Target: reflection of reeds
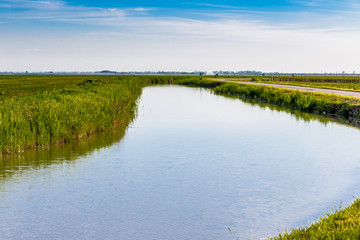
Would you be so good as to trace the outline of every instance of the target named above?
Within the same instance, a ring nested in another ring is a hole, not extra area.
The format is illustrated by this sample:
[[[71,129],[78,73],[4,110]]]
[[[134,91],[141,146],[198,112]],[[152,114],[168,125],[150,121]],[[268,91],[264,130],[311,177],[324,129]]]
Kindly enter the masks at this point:
[[[179,84],[191,86],[197,86],[211,88],[215,93],[235,96],[240,97],[245,97],[249,99],[253,99],[264,102],[271,103],[305,112],[331,115],[332,116],[336,115],[352,121],[358,121],[360,117],[359,108],[360,110],[360,99],[351,97],[340,96],[323,93],[303,92],[293,90],[262,86],[257,86],[241,84],[220,82],[202,80],[194,79],[188,80],[178,81]]]
[[[116,128],[111,131],[109,131],[90,136],[80,141],[75,141],[70,144],[59,144],[54,146],[50,146],[44,151],[41,149],[29,149],[22,152],[5,155],[0,159],[0,183],[9,180],[14,174],[18,175],[27,172],[28,170],[41,169],[49,167],[60,166],[65,163],[68,164],[76,164],[78,158],[85,156],[99,149],[111,146],[116,142],[119,142],[125,134],[126,130],[125,128]]]
[[[359,119],[359,112],[360,100],[352,97],[345,97],[322,93],[305,92],[261,86],[252,86],[229,84],[225,84],[213,90],[218,93],[235,94],[235,95],[244,96],[266,102],[278,104],[284,106],[291,107],[304,112],[326,113],[341,116],[345,118],[350,118]]]

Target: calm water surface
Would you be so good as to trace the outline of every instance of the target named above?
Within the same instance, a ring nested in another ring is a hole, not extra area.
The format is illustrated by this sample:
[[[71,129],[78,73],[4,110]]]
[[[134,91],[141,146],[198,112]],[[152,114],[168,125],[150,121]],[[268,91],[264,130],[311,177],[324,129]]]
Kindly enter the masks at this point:
[[[206,90],[174,86],[155,86],[144,89],[139,105],[138,117],[123,136],[122,132],[102,135],[74,144],[39,152],[28,152],[22,155],[0,160],[0,239],[147,239],[240,239],[263,238],[291,228],[309,224],[331,208],[350,203],[360,193],[360,133],[358,129],[334,123],[314,119],[306,121],[284,111],[273,110],[269,108],[215,95]],[[232,229],[232,236],[228,227]]]

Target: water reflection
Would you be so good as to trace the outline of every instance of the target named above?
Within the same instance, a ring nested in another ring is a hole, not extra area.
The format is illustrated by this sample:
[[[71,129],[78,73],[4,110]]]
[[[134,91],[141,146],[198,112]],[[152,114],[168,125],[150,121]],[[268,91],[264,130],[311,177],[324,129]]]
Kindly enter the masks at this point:
[[[7,181],[11,181],[11,177],[15,175],[18,176],[28,171],[34,171],[46,168],[54,167],[61,168],[62,165],[67,164],[77,164],[76,160],[80,157],[85,157],[100,149],[109,147],[118,142],[124,137],[126,130],[117,128],[107,132],[97,134],[85,139],[68,144],[64,144],[52,146],[47,149],[33,149],[22,152],[9,155],[3,155],[0,159],[0,183],[6,183]]]
[[[299,111],[293,109],[287,108],[277,105],[267,103],[256,100],[250,99],[243,97],[238,97],[226,94],[212,93],[215,95],[220,96],[237,101],[241,100],[241,101],[249,104],[253,106],[259,107],[262,109],[269,109],[273,111],[281,112],[285,112],[294,116],[298,121],[301,120],[307,122],[316,121],[321,123],[325,125],[325,126],[329,123],[334,122],[345,125],[350,127],[354,127],[359,128],[360,126],[360,121],[351,121],[342,117],[338,116],[331,116],[319,114],[308,113]]]

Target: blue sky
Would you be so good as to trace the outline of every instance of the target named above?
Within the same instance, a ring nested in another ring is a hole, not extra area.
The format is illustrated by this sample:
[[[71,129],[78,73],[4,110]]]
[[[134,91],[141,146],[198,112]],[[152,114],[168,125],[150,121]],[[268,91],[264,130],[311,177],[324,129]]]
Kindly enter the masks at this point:
[[[360,72],[360,68],[357,57],[360,53],[360,1],[352,0],[325,0],[241,1],[224,0],[192,1],[134,1],[126,0],[121,1],[105,0],[101,1],[17,0],[0,0],[0,71],[93,71],[107,69],[122,71],[172,71],[251,70],[293,72]]]

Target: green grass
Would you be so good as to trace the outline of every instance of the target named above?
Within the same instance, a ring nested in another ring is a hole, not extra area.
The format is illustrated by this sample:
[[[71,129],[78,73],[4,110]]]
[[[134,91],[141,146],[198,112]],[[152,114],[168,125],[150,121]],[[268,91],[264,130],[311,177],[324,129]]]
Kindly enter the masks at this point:
[[[295,76],[293,77],[288,75],[280,76],[276,75],[272,76],[264,76],[255,75],[251,76],[218,76],[218,78],[225,78],[240,79],[251,78],[255,82],[269,83],[287,85],[303,86],[308,87],[320,88],[341,90],[356,91],[360,91],[360,76],[346,76],[348,75],[343,76],[339,75],[335,76],[313,76],[309,75],[305,76]],[[208,76],[205,78],[214,78],[214,76]]]
[[[340,75],[342,74],[334,75],[307,75],[309,74],[301,75],[295,75],[294,77],[290,75],[275,75],[277,74],[270,76],[262,76],[258,78],[268,78],[269,80],[276,81],[290,81],[305,82],[309,82],[330,83],[360,83],[360,76],[358,75]]]
[[[268,240],[303,240],[307,239],[312,240],[353,240],[360,239],[360,200],[358,199],[348,207],[343,209],[336,210],[332,212],[326,214],[320,218],[320,220],[314,223],[307,227],[303,227],[294,229],[292,231],[280,234]]]
[[[68,87],[73,87],[80,83],[84,82],[89,79],[95,80],[99,78],[98,76],[71,76],[51,75],[47,76],[41,75],[0,75],[0,99],[5,98],[17,96],[22,96],[42,92],[47,91],[51,91]]]
[[[132,120],[134,116],[137,98],[141,95],[141,88],[149,82],[144,80],[132,81],[128,79],[93,76],[91,80],[86,76],[40,76],[10,76],[0,80],[1,91],[6,93],[5,97],[1,99],[0,112],[0,152],[7,153],[35,147],[41,147],[56,143],[68,142],[88,136],[96,132],[101,132],[116,126],[127,126],[128,122]]]
[[[220,94],[236,96],[271,103],[305,112],[321,114],[326,114],[332,116],[339,116],[352,121],[355,120],[360,120],[360,98],[341,96],[323,93],[306,92],[302,92],[294,90],[276,88],[272,87],[251,85],[231,83],[211,81],[212,80],[205,80],[187,79],[189,80],[177,81],[178,84],[211,88],[216,93]]]
[[[339,90],[354,91],[360,91],[360,83],[336,83],[328,82],[330,83],[314,82],[302,82],[296,81],[298,82],[288,81],[275,81],[267,80],[269,81],[261,80],[256,80],[256,82],[272,83],[275,84],[290,85],[301,86],[318,88],[331,89]]]

